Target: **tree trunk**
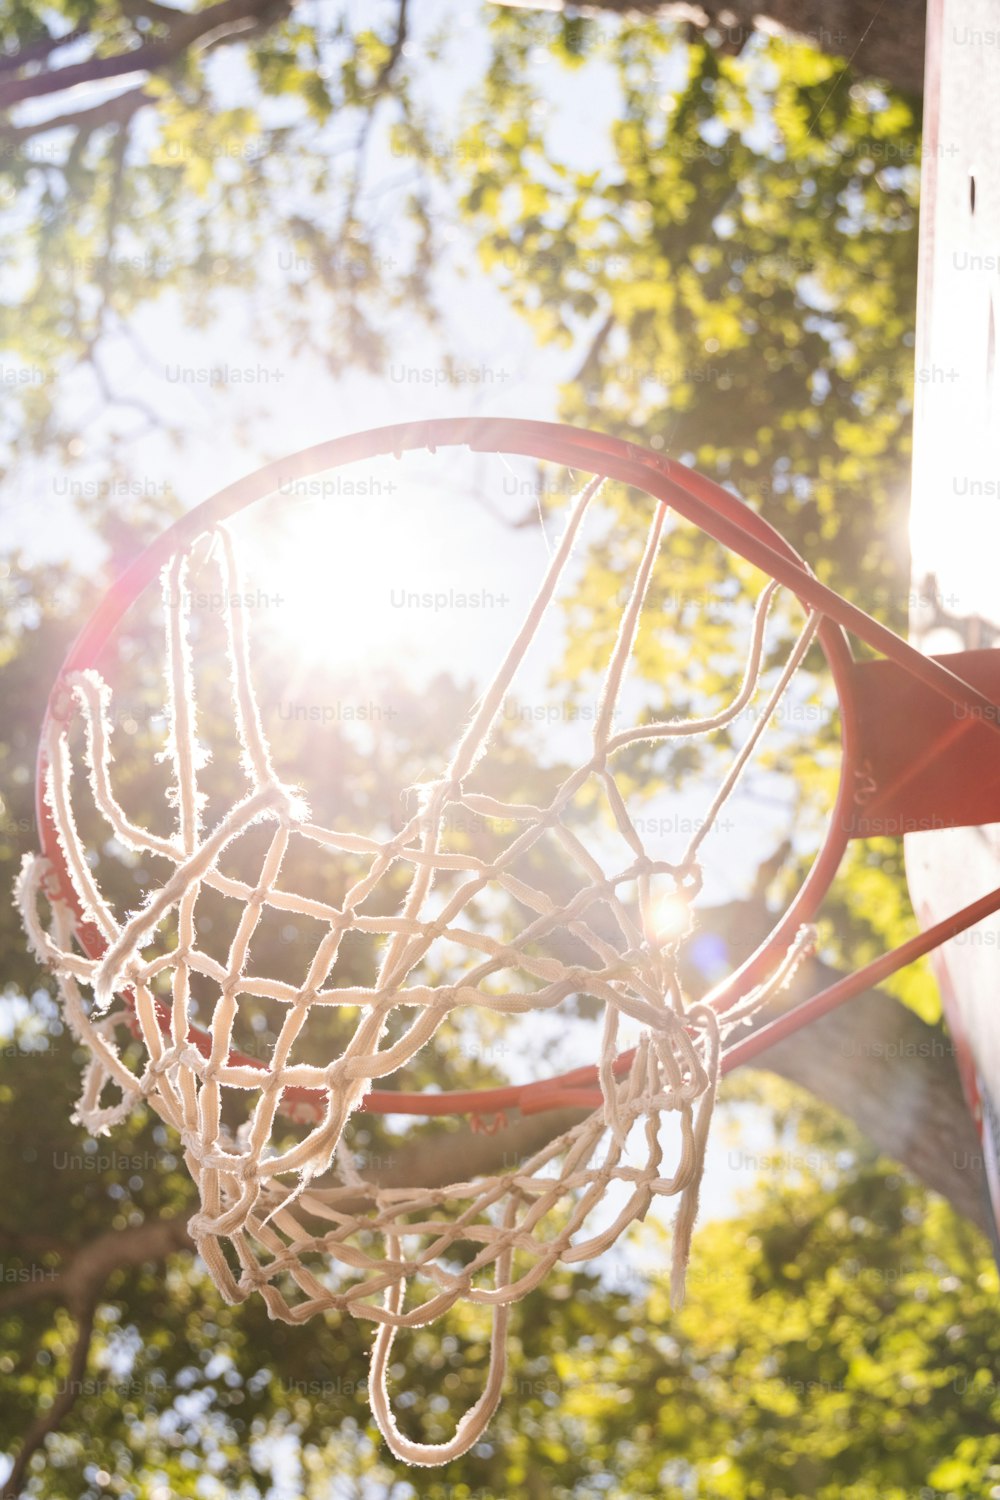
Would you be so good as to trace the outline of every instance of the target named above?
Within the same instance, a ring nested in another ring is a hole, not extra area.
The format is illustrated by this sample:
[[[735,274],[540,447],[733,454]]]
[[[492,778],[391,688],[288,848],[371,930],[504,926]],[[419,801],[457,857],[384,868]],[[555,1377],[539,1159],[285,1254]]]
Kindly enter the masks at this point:
[[[760,1058],[760,1065],[805,1088],[853,1121],[881,1152],[900,1163],[986,1233],[990,1232],[981,1144],[962,1092],[951,1040],[940,1028],[928,1026],[913,1012],[882,991],[870,990],[769,1048]],[[840,976],[819,961],[805,965],[791,996],[795,999],[825,987]]]

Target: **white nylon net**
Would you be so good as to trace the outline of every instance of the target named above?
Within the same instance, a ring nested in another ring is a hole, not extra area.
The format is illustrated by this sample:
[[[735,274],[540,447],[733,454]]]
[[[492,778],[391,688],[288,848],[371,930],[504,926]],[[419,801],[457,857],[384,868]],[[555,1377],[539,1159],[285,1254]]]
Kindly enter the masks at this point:
[[[164,571],[169,733],[177,826],[161,836],[130,821],[113,790],[109,690],[93,670],[65,682],[65,712],[51,720],[47,798],[70,880],[83,915],[101,934],[103,957],[86,957],[73,940],[74,917],[46,885],[52,872],[40,857],[26,862],[18,894],[36,953],[59,975],[66,1017],[91,1056],[77,1117],[90,1131],[103,1134],[143,1099],[178,1133],[201,1200],[190,1230],[217,1287],[230,1302],[260,1292],[272,1316],[296,1324],[330,1308],[376,1323],[369,1394],[375,1417],[395,1455],[413,1464],[440,1464],[467,1451],[481,1437],[501,1395],[508,1311],[559,1262],[578,1265],[600,1255],[660,1196],[679,1197],[673,1242],[672,1294],[680,1300],[724,1038],[787,982],[811,938],[805,930],[771,979],[724,1013],[686,999],[676,973],[681,934],[657,938],[650,905],[664,884],[687,906],[700,888],[699,852],[816,632],[817,617],[809,616],[695,836],[676,864],[650,858],[615,777],[615,756],[640,741],[708,734],[736,720],[759,690],[772,582],[756,601],[746,673],[735,697],[713,717],[612,729],[666,515],[659,505],[624,608],[595,721],[591,758],[566,777],[546,806],[504,801],[464,787],[489,742],[504,696],[553,597],[600,481],[579,493],[527,618],[439,779],[423,786],[421,810],[391,839],[344,832],[312,822],[303,798],[276,775],[252,683],[244,613],[234,606],[226,614],[232,703],[247,791],[212,827],[204,827],[186,584],[189,557],[178,554]],[[456,1008],[475,1007],[510,1017],[554,1008],[572,995],[587,995],[604,1009],[598,1068],[602,1107],[522,1161],[500,1172],[438,1187],[381,1185],[360,1175],[344,1147],[344,1129],[372,1084],[406,1067]],[[461,1299],[491,1308],[494,1327],[486,1389],[445,1444],[418,1444],[398,1431],[385,1379],[397,1328],[429,1325]],[[74,817],[69,725],[75,713],[84,719],[90,792],[108,831],[124,848],[161,860],[167,875],[136,913],[121,913],[100,888]],[[265,910],[310,917],[324,930],[303,982],[296,985],[255,971],[254,938]],[[347,853],[368,865],[336,907],[287,888],[281,874],[292,841],[305,841],[319,857]],[[630,852],[628,864],[609,876],[564,818],[571,802],[589,784]],[[235,1017],[248,996],[275,1002],[284,1013],[273,1049],[256,1065],[231,1059]],[[321,1066],[296,1054],[303,1027],[315,1007],[335,1007],[354,1031],[340,1053]],[[540,839],[554,839],[576,886],[572,900],[559,904],[523,876],[524,858]],[[515,831],[494,856],[449,852],[443,829],[457,808],[465,819],[501,820]],[[237,900],[242,914],[223,960],[199,941],[199,900],[206,890]],[[373,935],[382,943],[377,983],[364,989],[339,978],[337,955],[349,932]],[[519,932],[498,938],[466,915],[483,890],[495,890],[522,916]],[[223,856],[252,824],[270,830],[260,870],[238,879],[222,871]],[[288,1087],[315,1090],[316,1108],[299,1112],[299,1139],[276,1144],[283,1094]],[[208,1055],[190,1041],[195,977],[213,991]],[[241,587],[232,540],[222,529],[212,535],[224,598],[237,599]],[[389,915],[364,910],[367,898],[400,866],[406,871],[405,899]],[[436,978],[424,961],[442,937],[461,958],[451,974]],[[613,1068],[624,1022],[640,1028],[633,1064],[623,1074]],[[142,1042],[143,1065],[133,1072],[117,1042],[126,1017]],[[227,1092],[250,1096],[245,1122],[235,1131],[224,1124]],[[568,933],[579,959],[553,957],[543,939]],[[613,1188],[619,1195],[612,1221],[591,1227]],[[663,1117],[675,1118],[676,1155],[666,1159]],[[613,917],[615,941],[592,920],[598,905]]]

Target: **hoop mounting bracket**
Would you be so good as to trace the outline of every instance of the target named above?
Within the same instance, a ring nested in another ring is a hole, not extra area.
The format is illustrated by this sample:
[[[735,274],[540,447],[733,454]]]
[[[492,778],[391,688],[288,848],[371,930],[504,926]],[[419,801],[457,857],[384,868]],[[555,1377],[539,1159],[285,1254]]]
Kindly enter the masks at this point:
[[[1000,756],[996,730],[1000,722],[1000,650],[978,650],[942,655],[934,659],[998,703],[991,723],[985,709],[953,703],[889,659],[860,661],[854,664],[854,700],[859,747],[856,795],[846,814],[849,838],[865,838],[1000,822]]]

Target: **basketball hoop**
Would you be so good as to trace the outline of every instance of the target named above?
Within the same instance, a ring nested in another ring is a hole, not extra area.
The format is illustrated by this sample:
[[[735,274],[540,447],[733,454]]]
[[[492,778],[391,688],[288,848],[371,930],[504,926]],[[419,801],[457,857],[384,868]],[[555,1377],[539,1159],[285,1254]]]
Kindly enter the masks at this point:
[[[96,1134],[110,1130],[142,1099],[180,1136],[201,1200],[190,1231],[222,1296],[235,1303],[259,1291],[273,1316],[294,1323],[333,1309],[376,1323],[370,1401],[392,1452],[411,1464],[441,1464],[468,1451],[483,1434],[501,1395],[508,1310],[558,1263],[581,1264],[601,1254],[660,1197],[678,1197],[671,1293],[680,1300],[718,1076],[1000,907],[1000,889],[742,1039],[735,1037],[791,979],[813,943],[812,925],[851,838],[865,837],[873,821],[933,814],[942,827],[1000,818],[998,674],[989,652],[928,659],[817,580],[783,537],[729,492],[678,463],[620,440],[553,424],[503,419],[453,419],[384,428],[333,441],[261,470],[188,513],[134,562],[95,613],[68,654],[48,702],[38,762],[39,855],[25,862],[18,893],[32,946],[58,976],[67,1020],[91,1056],[77,1118]],[[227,608],[227,659],[246,791],[212,827],[203,827],[186,577],[207,536],[223,599],[240,595],[240,558],[226,523],[286,482],[361,461],[454,447],[558,463],[582,476],[565,527],[522,626],[440,773],[421,787],[422,806],[394,835],[325,826],[277,772],[258,708],[245,623],[239,608]],[[756,952],[698,1003],[683,994],[677,964],[701,881],[700,850],[814,643],[822,650],[839,700],[843,752],[837,798],[818,857],[785,912]],[[606,480],[649,496],[649,527],[606,670],[589,754],[540,805],[485,794],[472,785],[509,687],[551,606],[589,509]],[[743,680],[731,701],[709,716],[616,727],[616,713],[668,513],[672,511],[769,577],[753,607]],[[410,1063],[459,1006],[506,1016],[551,1010],[578,993],[600,1004],[604,1019],[598,1060],[550,1079],[477,1091],[411,1092],[373,1086]],[[130,606],[161,575],[167,640],[167,742],[175,787],[176,829],[156,834],[130,821],[113,789],[109,689],[97,669],[100,655]],[[354,1112],[468,1116],[483,1128],[501,1128],[507,1116],[580,1107],[587,1116],[514,1167],[439,1187],[383,1187],[360,1176],[342,1146]],[[495,1320],[490,1369],[483,1394],[443,1445],[414,1443],[396,1428],[385,1381],[396,1329],[429,1325],[460,1300],[489,1307]],[[652,858],[616,781],[616,757],[634,745],[710,734],[733,721],[761,696],[754,728],[732,762],[699,829],[678,861]],[[75,821],[69,728],[77,718],[85,725],[88,792],[116,844],[162,863],[166,873],[138,912],[121,912],[96,879]],[[303,983],[295,985],[252,971],[253,937],[266,909],[310,919],[324,928]],[[291,842],[315,852],[356,855],[368,868],[337,906],[280,883]],[[566,814],[583,788],[600,800],[627,856],[610,874],[576,837]],[[295,1060],[296,1042],[312,1008],[328,1006],[358,1018],[345,1048],[323,1065]],[[231,1041],[240,999],[252,994],[283,1006],[285,1019],[269,1058],[249,1057]],[[224,963],[199,944],[199,901],[208,890],[238,903],[241,915]],[[337,956],[347,933],[371,934],[383,944],[377,983],[369,988],[336,984]],[[445,822],[457,809],[466,820],[505,820],[515,832],[490,856],[448,847]],[[543,839],[555,841],[577,885],[562,902],[525,876],[521,863]],[[764,687],[768,611],[784,589],[805,621]],[[518,931],[498,937],[468,915],[483,890],[498,892],[523,915]],[[222,862],[248,829],[267,829],[267,851],[258,869],[235,878]],[[388,872],[407,871],[405,897],[394,912],[372,912],[365,903]],[[429,977],[420,968],[442,938],[463,952],[457,971]],[[252,1097],[248,1121],[235,1135],[222,1123],[229,1090]],[[209,1028],[193,1024],[190,988],[195,978],[215,995]],[[594,1231],[587,1222],[613,1185],[624,1201],[612,1221]],[[116,1038],[126,1025],[143,1046],[139,1072],[127,1065]],[[665,891],[679,920],[661,931],[650,914]],[[880,661],[855,661],[846,631],[883,654]],[[659,1125],[676,1118],[676,1155],[667,1161]],[[912,725],[916,715],[927,732],[893,739],[887,721]],[[292,1144],[274,1145],[279,1119],[301,1128]],[[615,919],[613,942],[592,921],[598,905]],[[571,956],[542,951],[554,933],[566,937]],[[620,1044],[624,1024],[640,1030],[634,1046]]]

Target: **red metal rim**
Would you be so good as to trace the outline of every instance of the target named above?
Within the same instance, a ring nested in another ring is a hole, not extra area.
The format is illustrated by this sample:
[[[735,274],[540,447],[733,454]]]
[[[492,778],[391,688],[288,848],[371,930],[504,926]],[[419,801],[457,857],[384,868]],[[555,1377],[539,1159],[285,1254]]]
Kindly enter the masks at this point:
[[[510,418],[455,417],[388,426],[333,439],[266,466],[218,492],[172,525],[126,569],[85,624],[66,656],[49,697],[37,763],[36,809],[41,849],[54,871],[53,890],[81,916],[44,795],[47,733],[66,675],[96,666],[116,626],[173,554],[190,546],[198,535],[278,490],[280,485],[359,461],[445,446],[557,462],[572,469],[621,481],[670,506],[717,541],[789,587],[803,603],[823,613],[817,636],[833,678],[841,710],[842,764],[837,799],[823,845],[796,896],[760,948],[706,999],[722,1013],[773,970],[802,924],[814,918],[842,860],[848,840],[846,810],[854,796],[857,750],[857,730],[848,629],[957,702],[982,708],[991,701],[815,579],[797,553],[777,530],[726,489],[683,465],[623,439],[565,425]],[[494,1115],[515,1107],[525,1112],[592,1103],[596,1069],[585,1067],[540,1083],[468,1093],[415,1094],[373,1089],[360,1106],[373,1112]],[[96,928],[78,921],[77,935],[85,952],[97,958],[105,946]],[[315,1097],[311,1091],[288,1088],[282,1101],[285,1113],[311,1107]],[[207,1051],[208,1036],[192,1028],[190,1040]],[[627,1072],[632,1052],[620,1055],[615,1071]],[[232,1063],[264,1065],[233,1052]]]

